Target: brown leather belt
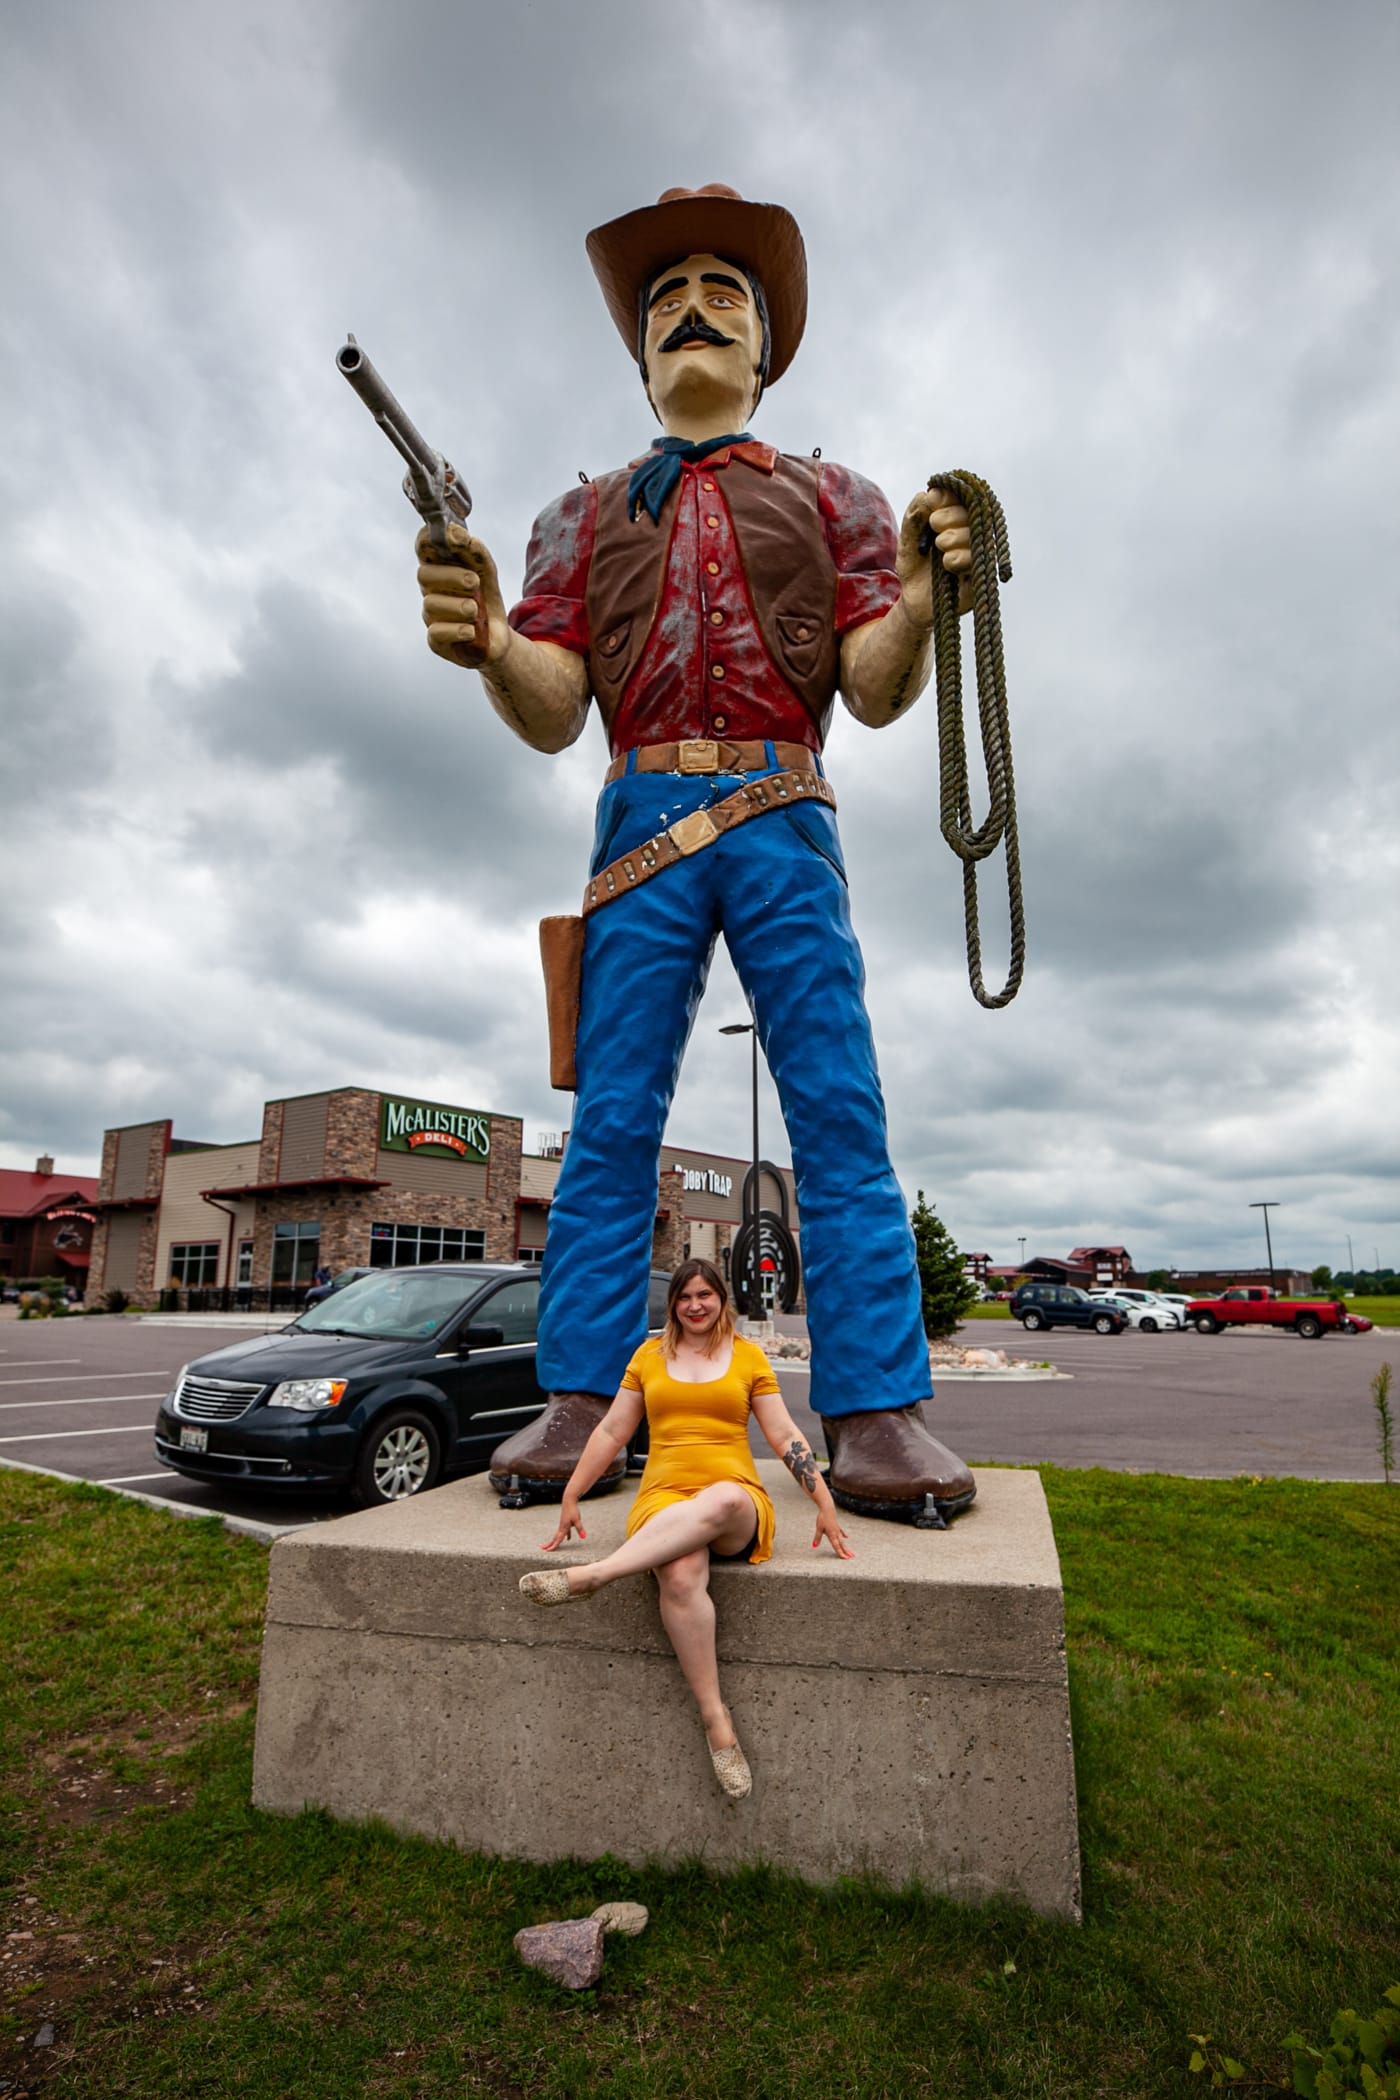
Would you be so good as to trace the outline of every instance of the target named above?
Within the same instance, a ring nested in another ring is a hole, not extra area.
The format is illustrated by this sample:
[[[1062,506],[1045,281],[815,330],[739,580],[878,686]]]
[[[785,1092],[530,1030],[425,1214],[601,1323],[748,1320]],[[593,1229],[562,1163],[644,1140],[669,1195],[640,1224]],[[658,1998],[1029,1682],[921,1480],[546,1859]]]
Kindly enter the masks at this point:
[[[760,776],[716,804],[695,811],[604,868],[586,887],[582,909],[584,917],[657,874],[716,841],[719,837],[759,814],[801,801],[816,800],[835,810],[835,790],[814,770],[790,769]]]
[[[691,739],[673,743],[647,745],[636,748],[634,771],[706,775],[757,772],[771,764],[765,742]],[[816,773],[815,754],[805,745],[777,741],[771,746],[778,766],[809,775]],[[603,778],[608,785],[627,774],[629,754],[623,753],[611,762]]]

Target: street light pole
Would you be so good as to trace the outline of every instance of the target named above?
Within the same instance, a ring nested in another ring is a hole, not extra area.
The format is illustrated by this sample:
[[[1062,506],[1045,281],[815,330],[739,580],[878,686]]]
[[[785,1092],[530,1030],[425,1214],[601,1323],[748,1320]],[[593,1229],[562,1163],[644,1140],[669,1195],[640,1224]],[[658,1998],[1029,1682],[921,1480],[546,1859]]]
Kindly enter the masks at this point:
[[[760,1150],[758,1072],[758,1051],[756,1026],[753,1022],[746,1024],[729,1024],[721,1027],[719,1033],[732,1036],[750,1033],[752,1040],[751,1074],[752,1078],[752,1146],[753,1154],[752,1193],[746,1198],[744,1223],[749,1227],[750,1275],[745,1293],[747,1316],[752,1319],[761,1319],[758,1234],[760,1201]]]
[[[1020,1250],[1020,1265],[1022,1270],[1024,1270],[1024,1249],[1026,1242],[1026,1236],[1022,1235],[1017,1237]]]
[[[1274,1287],[1275,1274],[1268,1214],[1271,1208],[1280,1207],[1279,1200],[1271,1200],[1251,1203],[1249,1207],[1262,1209],[1264,1216],[1271,1292]]]

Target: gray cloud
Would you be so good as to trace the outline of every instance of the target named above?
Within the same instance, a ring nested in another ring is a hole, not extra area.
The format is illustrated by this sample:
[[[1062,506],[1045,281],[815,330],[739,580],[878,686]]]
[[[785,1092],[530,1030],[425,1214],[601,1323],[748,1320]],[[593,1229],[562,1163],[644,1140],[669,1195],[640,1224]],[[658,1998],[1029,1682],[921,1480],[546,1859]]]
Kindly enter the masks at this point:
[[[603,747],[595,726],[560,760],[525,750],[489,712],[476,682],[427,657],[416,615],[411,532],[393,455],[330,366],[352,326],[420,424],[465,472],[508,591],[517,589],[531,516],[564,486],[638,452],[653,425],[582,254],[587,227],[677,184],[720,179],[791,204],[808,236],[813,302],[804,353],[760,413],[763,435],[862,467],[901,505],[934,467],[971,463],[1007,502],[1017,574],[1004,599],[1031,939],[1026,989],[1005,1014],[979,1013],[963,980],[959,871],[938,836],[932,705],[879,737],[841,720],[830,743],[901,1179],[929,1190],[965,1245],[1123,1238],[1142,1259],[1246,1259],[1264,1178],[1292,1259],[1337,1261],[1348,1228],[1398,1260],[1394,1092],[1400,875],[1391,804],[1400,751],[1395,508],[1399,17],[1377,0],[1323,13],[1297,0],[1043,8],[997,0],[973,17],[901,1],[857,21],[831,0],[710,0],[694,10],[426,3],[403,19],[361,0],[261,0],[234,13],[66,0],[18,11],[6,80],[5,397],[17,413],[0,480],[0,756],[8,819],[0,866],[0,1149],[92,1163],[103,1124],[170,1112],[186,1135],[246,1136],[267,1093],[376,1080],[523,1113],[529,1135],[568,1118],[546,1085],[533,921],[577,895]],[[743,1153],[747,1070],[714,1031],[742,997],[720,959],[671,1121],[678,1138]],[[982,877],[989,979],[1005,955],[997,865]]]

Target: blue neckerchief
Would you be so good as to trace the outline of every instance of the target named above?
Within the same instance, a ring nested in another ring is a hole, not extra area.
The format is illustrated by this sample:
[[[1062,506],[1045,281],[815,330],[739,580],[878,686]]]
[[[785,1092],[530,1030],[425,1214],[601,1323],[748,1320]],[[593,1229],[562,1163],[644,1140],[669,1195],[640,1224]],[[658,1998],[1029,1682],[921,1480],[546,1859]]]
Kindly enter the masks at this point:
[[[644,507],[655,523],[659,523],[661,510],[681,475],[682,462],[695,464],[721,447],[752,441],[750,432],[743,432],[718,437],[692,444],[678,437],[667,437],[654,440],[649,455],[632,471],[628,486],[628,515],[635,523]]]

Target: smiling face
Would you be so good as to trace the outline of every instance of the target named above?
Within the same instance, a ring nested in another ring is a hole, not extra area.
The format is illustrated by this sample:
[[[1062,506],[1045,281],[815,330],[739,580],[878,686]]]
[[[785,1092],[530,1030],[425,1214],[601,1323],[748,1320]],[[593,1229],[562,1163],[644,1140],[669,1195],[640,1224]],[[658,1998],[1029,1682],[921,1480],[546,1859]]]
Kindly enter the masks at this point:
[[[711,1333],[720,1317],[722,1302],[720,1296],[702,1276],[696,1276],[683,1286],[675,1301],[675,1311],[683,1331],[688,1338],[703,1342]]]
[[[743,428],[760,393],[765,325],[749,282],[735,265],[713,255],[696,255],[663,270],[647,290],[645,322],[641,332],[642,367],[649,400],[667,432],[693,441]]]

